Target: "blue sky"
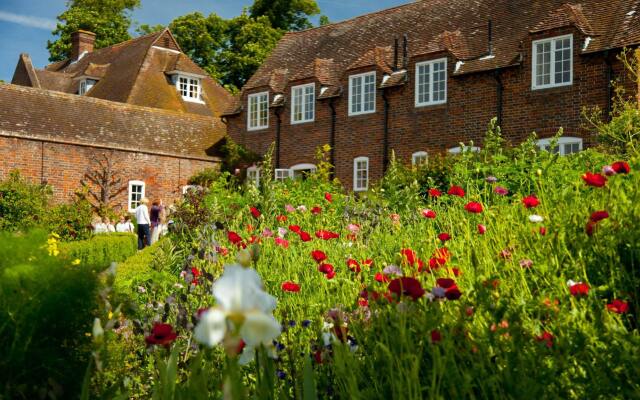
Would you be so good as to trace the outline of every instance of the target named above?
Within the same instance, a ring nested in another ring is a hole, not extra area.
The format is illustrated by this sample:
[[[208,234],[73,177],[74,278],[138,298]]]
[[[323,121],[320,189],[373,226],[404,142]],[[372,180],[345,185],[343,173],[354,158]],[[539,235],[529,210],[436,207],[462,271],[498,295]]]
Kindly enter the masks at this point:
[[[47,40],[54,38],[51,34],[56,22],[55,18],[65,9],[66,0],[0,0],[0,79],[10,82],[20,53],[26,52],[31,56],[35,66],[41,68],[48,63]],[[141,24],[166,24],[176,17],[196,11],[206,14],[214,12],[226,18],[240,14],[243,8],[249,6],[253,0],[142,0],[142,7],[135,11],[133,16],[135,21]],[[350,18],[359,15],[409,2],[411,0],[317,0],[322,12],[334,22]]]

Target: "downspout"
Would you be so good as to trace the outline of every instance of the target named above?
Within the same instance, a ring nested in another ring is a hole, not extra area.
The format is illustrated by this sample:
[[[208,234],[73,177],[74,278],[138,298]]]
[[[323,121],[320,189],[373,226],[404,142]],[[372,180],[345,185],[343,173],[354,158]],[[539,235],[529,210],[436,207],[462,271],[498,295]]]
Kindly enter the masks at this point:
[[[497,125],[502,128],[503,112],[503,97],[504,87],[503,82],[501,78],[501,70],[494,70],[494,77],[496,81],[497,111],[496,110],[497,116],[496,114],[497,120]]]
[[[335,171],[336,167],[335,160],[335,130],[336,126],[337,116],[336,110],[334,102],[334,98],[329,99],[329,106],[331,110],[331,117],[330,140],[330,162],[333,167],[331,171],[331,177],[335,179]]]
[[[388,167],[389,161],[389,100],[385,91],[383,88],[382,92],[382,96],[384,103],[384,113],[383,130],[384,134],[383,147],[383,177],[386,172]]]
[[[281,125],[281,110],[279,107],[275,112],[276,117],[277,121],[276,128],[276,142],[275,167],[276,169],[280,168],[280,147]]]
[[[606,115],[607,120],[610,120],[610,116],[612,111],[612,106],[613,86],[612,82],[613,76],[613,66],[610,58],[610,54],[608,50],[604,53],[605,59],[605,63],[607,67],[606,75],[607,83],[607,102]]]

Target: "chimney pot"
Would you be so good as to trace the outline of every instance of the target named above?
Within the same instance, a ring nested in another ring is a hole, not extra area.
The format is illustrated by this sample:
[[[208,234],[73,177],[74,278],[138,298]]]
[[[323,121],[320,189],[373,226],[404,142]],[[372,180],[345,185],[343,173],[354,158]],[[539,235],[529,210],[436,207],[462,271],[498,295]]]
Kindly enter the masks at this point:
[[[91,32],[82,30],[78,30],[72,34],[71,38],[72,46],[70,57],[70,59],[76,61],[85,52],[89,53],[93,52],[96,35]]]

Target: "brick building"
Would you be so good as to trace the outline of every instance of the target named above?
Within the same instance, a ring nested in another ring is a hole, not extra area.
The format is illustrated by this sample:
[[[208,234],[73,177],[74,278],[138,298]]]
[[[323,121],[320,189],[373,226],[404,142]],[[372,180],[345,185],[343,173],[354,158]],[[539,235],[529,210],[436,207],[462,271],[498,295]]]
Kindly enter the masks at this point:
[[[612,81],[618,80],[634,95],[639,90],[616,57],[623,47],[634,47],[640,43],[640,0],[585,0],[579,3],[551,0],[532,1],[526,0],[423,0],[310,30],[285,34],[275,49],[222,116],[227,119],[228,133],[233,139],[262,155],[272,142],[276,142],[276,179],[294,177],[313,168],[315,148],[326,143],[332,145],[332,159],[336,175],[346,186],[355,190],[367,190],[370,181],[381,178],[391,152],[406,163],[423,163],[432,153],[474,150],[480,146],[489,121],[496,116],[507,140],[517,143],[535,131],[541,139],[539,145],[548,148],[548,139],[562,127],[565,133],[556,151],[565,154],[577,151],[595,142],[581,126],[581,111],[584,106],[598,106],[607,111],[611,107]],[[249,178],[259,179],[259,166],[247,170]]]
[[[93,51],[94,34],[81,31],[73,36],[72,58],[48,66],[41,70],[34,68],[27,54],[21,55],[11,84],[0,84],[0,179],[4,179],[13,170],[18,170],[32,181],[46,183],[53,187],[56,201],[68,201],[81,186],[81,181],[87,172],[96,168],[96,160],[109,157],[127,186],[116,201],[123,210],[133,210],[141,197],[162,198],[169,203],[182,194],[189,177],[205,168],[218,167],[220,160],[216,149],[227,131],[219,116],[231,100],[231,96],[183,53],[168,29],[102,49]]]

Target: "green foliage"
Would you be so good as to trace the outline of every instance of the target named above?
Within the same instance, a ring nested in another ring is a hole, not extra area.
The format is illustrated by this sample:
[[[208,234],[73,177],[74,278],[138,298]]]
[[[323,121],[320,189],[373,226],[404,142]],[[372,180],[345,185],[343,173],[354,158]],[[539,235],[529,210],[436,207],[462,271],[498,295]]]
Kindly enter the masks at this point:
[[[237,168],[242,168],[250,165],[260,160],[260,156],[237,143],[229,136],[227,136],[221,150],[223,158],[222,170],[233,174]]]
[[[220,171],[216,168],[206,168],[189,178],[188,183],[190,185],[197,185],[206,188],[213,184],[217,180],[220,175]]]
[[[97,49],[113,45],[131,39],[128,31],[131,25],[131,11],[140,6],[140,0],[72,0],[67,3],[67,9],[57,17],[58,21],[57,28],[51,33],[58,38],[53,41],[48,41],[47,45],[50,55],[49,60],[53,62],[69,58],[71,50],[71,35],[78,30],[86,30],[96,34],[95,47]]]
[[[331,22],[328,17],[329,16],[323,15],[321,15],[319,19],[319,26],[323,26],[331,24]]]
[[[97,267],[100,270],[104,270],[113,262],[120,262],[125,260],[137,252],[137,237],[129,233],[111,233],[96,235],[87,240],[64,243],[60,244],[60,252],[72,260],[79,259],[81,265],[89,265]]]
[[[310,28],[313,26],[308,17],[316,15],[320,13],[320,9],[317,4],[316,0],[255,0],[253,5],[249,8],[251,17],[256,18],[263,16],[267,17],[271,24],[274,28],[286,31],[298,31]]]
[[[91,331],[92,314],[96,305],[95,298],[97,283],[97,276],[89,265],[73,265],[70,258],[48,255],[47,248],[52,252],[56,246],[55,239],[47,245],[47,238],[45,232],[34,232],[27,234],[0,233],[0,345],[3,350],[0,359],[0,398],[78,398],[80,379],[87,365],[89,354],[87,345],[89,340],[85,334]]]
[[[91,230],[90,226],[93,215],[93,210],[91,204],[85,199],[79,198],[72,203],[59,205],[51,207],[46,213],[44,217],[45,222],[44,226],[48,227],[50,231],[58,235],[63,241],[82,240],[90,238]]]
[[[6,180],[0,182],[0,231],[9,231],[28,230],[33,227],[42,224],[44,215],[51,196],[51,188],[45,185],[33,184],[22,177],[18,171],[12,171]]]

